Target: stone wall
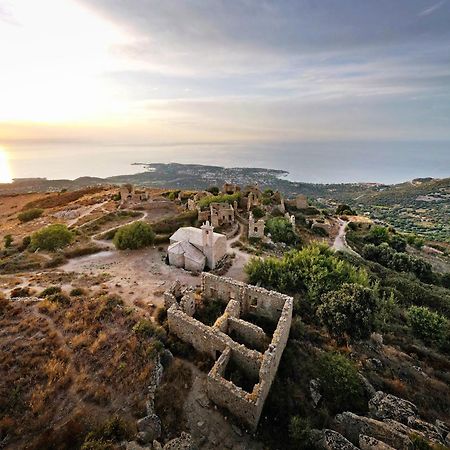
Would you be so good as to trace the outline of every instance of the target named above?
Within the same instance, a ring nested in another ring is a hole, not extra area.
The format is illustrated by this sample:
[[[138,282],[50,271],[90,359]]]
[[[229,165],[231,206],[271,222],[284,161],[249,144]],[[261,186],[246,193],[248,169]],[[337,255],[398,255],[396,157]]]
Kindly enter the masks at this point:
[[[268,338],[266,334],[263,329],[256,325],[233,317],[228,317],[228,333],[230,334],[234,332],[236,335],[238,340],[246,345],[259,351],[263,351],[267,348],[268,344]]]
[[[201,290],[204,297],[217,299],[227,304],[224,314],[217,319],[212,328],[188,315],[193,312],[190,303],[185,300],[186,294],[181,300],[179,305],[174,289],[165,295],[166,303],[171,305],[168,311],[168,321],[170,332],[176,335],[182,340],[191,344],[197,351],[209,354],[216,362],[207,377],[207,389],[210,399],[219,405],[224,407],[241,420],[252,430],[256,430],[263,407],[278,368],[289,334],[292,318],[293,298],[261,288],[245,284],[229,278],[203,273]],[[258,380],[251,392],[247,392],[224,378],[227,365],[232,360],[249,378]],[[263,329],[247,321],[240,319],[240,315],[250,312],[278,322],[270,343]],[[247,345],[236,342],[227,333],[232,334]],[[182,303],[188,303],[187,313],[183,311]],[[248,346],[259,349],[252,349]]]

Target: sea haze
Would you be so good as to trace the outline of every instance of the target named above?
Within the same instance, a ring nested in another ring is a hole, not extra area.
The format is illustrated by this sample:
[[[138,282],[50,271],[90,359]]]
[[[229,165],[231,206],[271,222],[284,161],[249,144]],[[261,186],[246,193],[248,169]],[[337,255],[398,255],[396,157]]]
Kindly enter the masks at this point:
[[[190,163],[231,167],[259,167],[289,170],[289,180],[297,181],[324,183],[347,182],[371,182],[394,183],[412,179],[418,177],[432,177],[441,178],[450,176],[450,142],[352,142],[312,142],[271,144],[202,144],[151,146],[140,146],[84,144],[40,144],[13,146],[7,148],[13,177],[46,177],[50,179],[75,178],[82,176],[95,176],[102,177],[140,172],[142,168],[131,164],[135,162],[149,163],[156,162],[165,163],[169,162]]]

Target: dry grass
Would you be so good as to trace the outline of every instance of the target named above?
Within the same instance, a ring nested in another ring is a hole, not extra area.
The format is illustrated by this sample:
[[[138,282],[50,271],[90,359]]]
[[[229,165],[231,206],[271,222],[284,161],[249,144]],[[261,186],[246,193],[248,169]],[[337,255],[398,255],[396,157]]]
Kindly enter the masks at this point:
[[[69,305],[62,305],[46,299],[39,303],[19,303],[0,298],[0,439],[6,438],[11,448],[21,448],[26,441],[28,448],[69,448],[57,440],[66,440],[68,432],[66,424],[72,421],[84,436],[92,426],[120,412],[120,417],[131,424],[144,411],[146,390],[153,366],[154,350],[154,338],[137,335],[132,329],[138,319],[135,312],[122,306],[120,299],[114,296],[87,296],[71,297]],[[78,416],[82,410],[83,422]]]

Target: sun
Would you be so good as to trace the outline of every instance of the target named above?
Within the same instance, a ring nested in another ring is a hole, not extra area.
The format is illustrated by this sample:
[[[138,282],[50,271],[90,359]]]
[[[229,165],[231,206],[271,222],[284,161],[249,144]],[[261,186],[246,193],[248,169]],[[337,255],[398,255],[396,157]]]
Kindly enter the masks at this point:
[[[8,183],[12,182],[12,177],[8,159],[8,155],[4,149],[0,147],[0,183]]]

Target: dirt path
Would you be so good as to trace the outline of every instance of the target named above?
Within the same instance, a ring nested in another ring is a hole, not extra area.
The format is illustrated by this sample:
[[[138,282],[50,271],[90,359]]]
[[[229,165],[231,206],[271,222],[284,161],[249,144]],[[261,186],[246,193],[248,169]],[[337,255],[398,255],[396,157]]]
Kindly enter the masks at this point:
[[[350,247],[347,243],[346,238],[346,227],[348,222],[338,218],[339,222],[339,230],[337,235],[332,246],[333,250],[339,251],[346,252],[353,255],[359,257],[359,254],[352,249]]]
[[[244,252],[237,247],[234,248],[230,245],[239,240],[243,231],[243,225],[239,224],[240,229],[238,234],[233,238],[227,241],[227,253],[233,253],[236,255],[234,259],[231,267],[226,274],[226,276],[235,279],[239,281],[245,281],[246,278],[244,270],[244,267],[252,256]]]
[[[68,220],[67,226],[70,227],[75,226],[78,221],[84,217],[85,217],[90,214],[97,209],[101,208],[104,205],[110,201],[106,199],[106,201],[99,203],[93,205],[87,208],[84,213],[83,213],[79,216],[69,221]]]

